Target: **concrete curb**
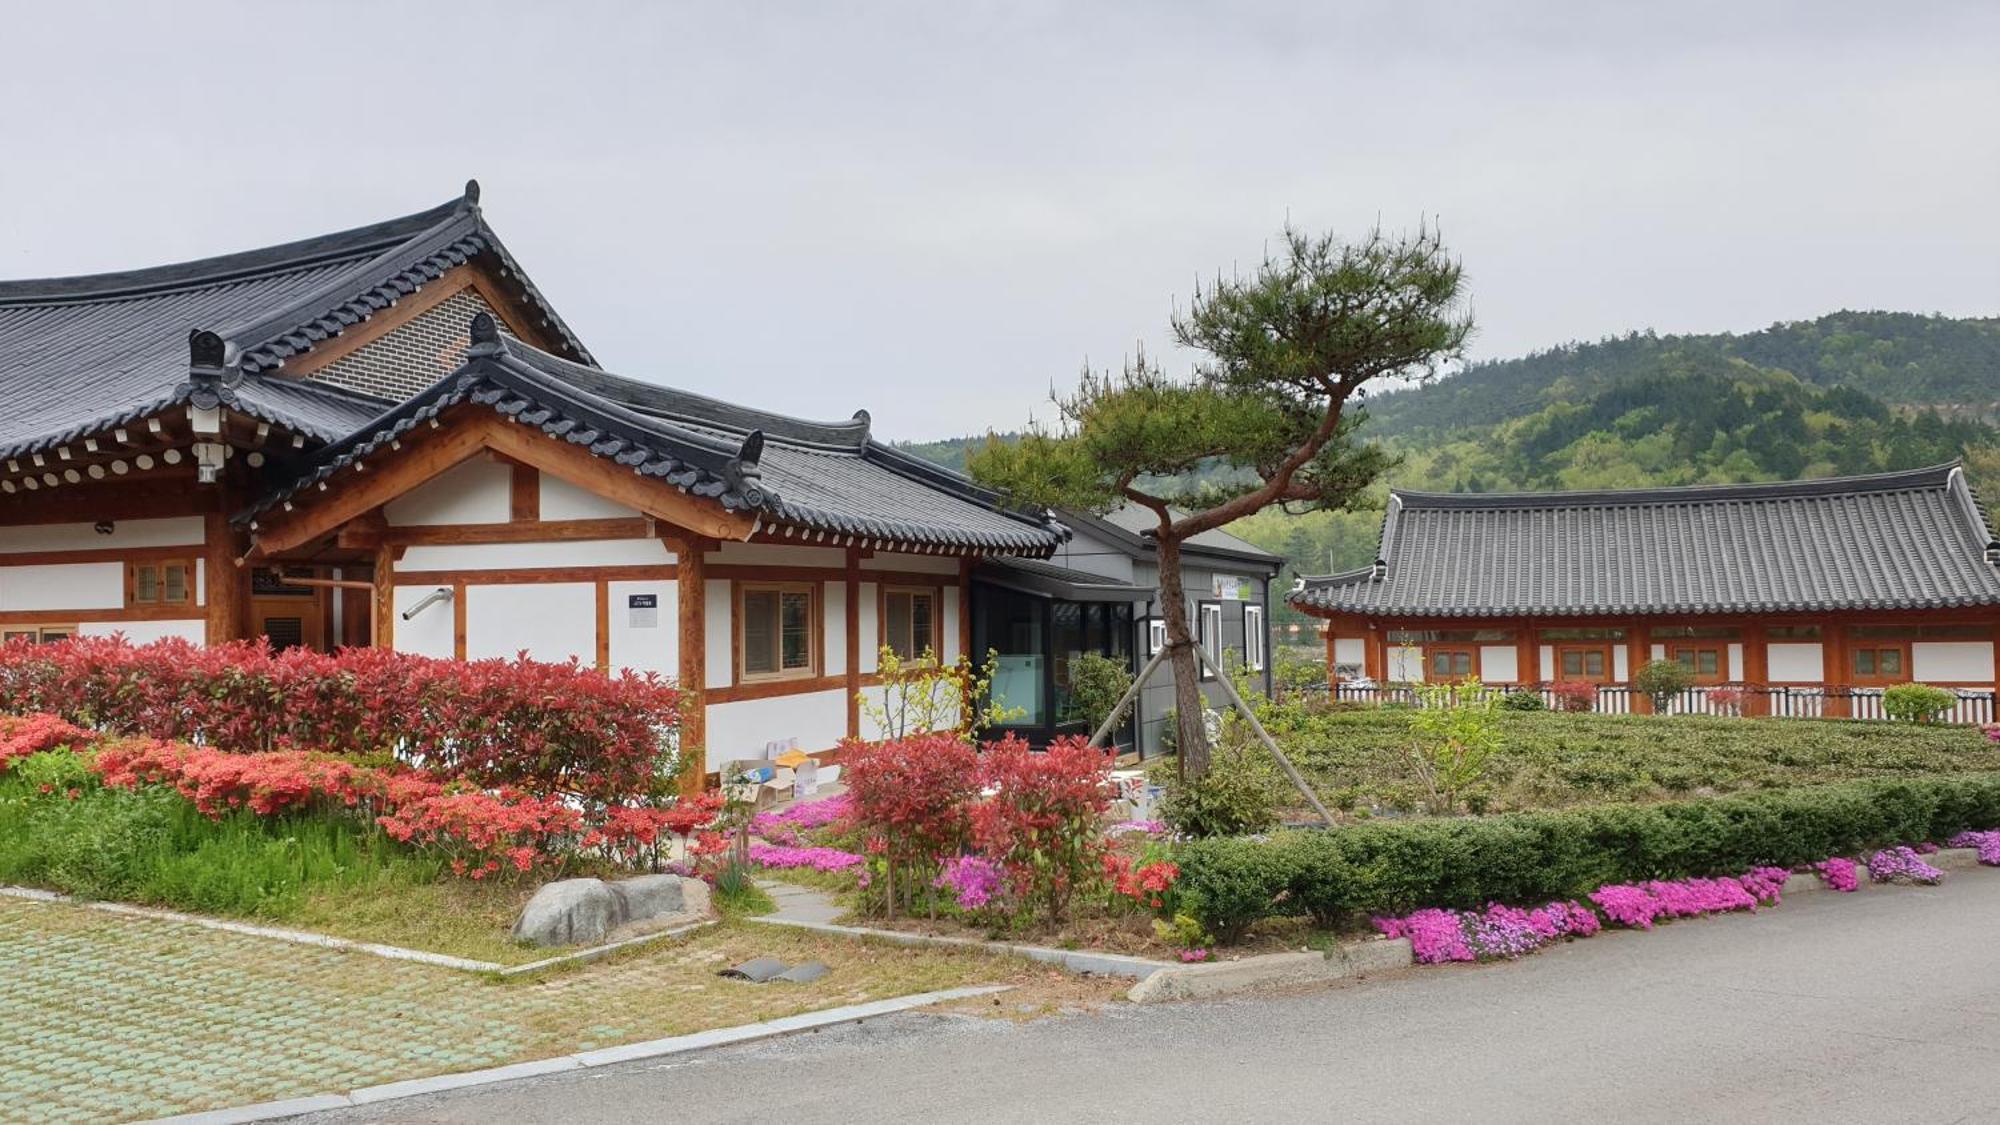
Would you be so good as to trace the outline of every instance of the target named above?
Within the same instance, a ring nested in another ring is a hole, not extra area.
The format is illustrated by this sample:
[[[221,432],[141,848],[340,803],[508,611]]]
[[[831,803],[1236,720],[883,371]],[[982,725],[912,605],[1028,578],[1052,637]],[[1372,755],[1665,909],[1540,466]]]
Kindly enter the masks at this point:
[[[568,965],[594,962],[619,951],[685,935],[694,931],[717,924],[714,918],[634,937],[611,943],[522,965],[498,968],[495,975],[504,979],[522,976]]]
[[[1345,942],[1325,952],[1304,952],[1260,955],[1237,960],[1170,966],[1140,981],[1128,993],[1128,1000],[1140,1004],[1218,997],[1257,989],[1321,983],[1359,977],[1411,967],[1413,960],[1411,942],[1405,938]]]
[[[276,1120],[308,1113],[363,1105],[612,1064],[661,1057],[773,1037],[887,1015],[944,1002],[1007,991],[1013,986],[991,985],[942,990],[835,1008],[737,1027],[719,1029],[485,1069],[365,1087],[346,1094],[315,1095],[158,1119],[155,1124],[208,1125]]]
[[[988,941],[970,938],[922,934],[764,916],[747,919],[756,923],[785,926],[850,937],[877,939],[904,945],[974,949],[1000,954],[1026,957],[1040,962],[1059,965],[1072,972],[1143,980],[1162,971],[1179,968],[1171,963],[1120,954]]]

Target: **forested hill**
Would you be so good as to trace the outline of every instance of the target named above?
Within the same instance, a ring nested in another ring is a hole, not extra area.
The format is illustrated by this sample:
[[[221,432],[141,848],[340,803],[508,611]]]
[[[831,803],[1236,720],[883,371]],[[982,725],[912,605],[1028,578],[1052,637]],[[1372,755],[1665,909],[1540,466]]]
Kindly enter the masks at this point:
[[[1840,313],[1744,335],[1662,337],[1644,334],[1568,346],[1514,360],[1479,364],[1430,385],[1374,398],[1365,432],[1403,457],[1373,498],[1379,502],[1387,487],[1468,492],[1629,487],[1801,478],[1905,469],[1963,457],[1990,510],[2000,493],[2000,320],[1964,320],[1890,313]],[[1378,511],[1290,516],[1274,510],[1240,521],[1232,530],[1316,573],[1364,565],[1374,556]],[[907,445],[914,452],[959,469],[972,438]]]
[[[1409,434],[1478,425],[1531,413],[1556,401],[1584,396],[1616,383],[1708,361],[1739,360],[1764,370],[1786,372],[1815,387],[1856,389],[1889,404],[1922,406],[1991,419],[2000,418],[2000,318],[1960,319],[1904,313],[1842,311],[1808,321],[1781,323],[1753,333],[1673,336],[1638,333],[1588,344],[1571,344],[1516,359],[1479,363],[1429,386],[1378,396],[1370,407],[1378,434]]]

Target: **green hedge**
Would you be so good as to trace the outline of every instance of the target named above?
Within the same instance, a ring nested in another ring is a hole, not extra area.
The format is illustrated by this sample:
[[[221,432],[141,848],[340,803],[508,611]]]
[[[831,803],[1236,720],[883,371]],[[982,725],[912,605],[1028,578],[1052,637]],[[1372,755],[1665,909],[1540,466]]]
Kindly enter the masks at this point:
[[[1673,803],[1609,805],[1464,818],[1379,821],[1326,831],[1283,833],[1269,839],[1200,840],[1184,845],[1177,854],[1186,909],[1222,940],[1233,940],[1260,917],[1306,913],[1325,926],[1367,915],[1400,914],[1427,907],[1476,908],[1493,901],[1525,905],[1582,895],[1608,883],[1740,873],[1757,864],[1791,867],[1869,848],[1947,838],[1962,831],[2000,828],[2000,773],[1912,779],[1860,781]]]

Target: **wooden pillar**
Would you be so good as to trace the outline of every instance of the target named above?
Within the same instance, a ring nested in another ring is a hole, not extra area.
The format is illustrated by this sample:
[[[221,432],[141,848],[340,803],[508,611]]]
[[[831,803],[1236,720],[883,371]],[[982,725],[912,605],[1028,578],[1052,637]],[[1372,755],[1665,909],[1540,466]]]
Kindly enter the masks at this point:
[[[1765,625],[1753,622],[1742,629],[1741,634],[1743,649],[1743,686],[1745,690],[1742,713],[1747,716],[1768,716],[1770,712],[1767,634]]]
[[[454,623],[454,659],[462,661],[467,658],[467,619],[468,615],[467,600],[467,584],[462,580],[454,583],[452,600]]]
[[[206,602],[205,643],[215,645],[247,638],[249,630],[249,568],[236,564],[239,557],[237,532],[230,526],[226,513],[218,511],[205,515],[204,590]]]
[[[973,656],[971,635],[972,629],[972,609],[971,605],[972,577],[977,560],[970,556],[960,558],[958,604],[959,616],[960,655],[977,663]]]
[[[1386,653],[1386,631],[1379,622],[1371,622],[1364,639],[1364,669],[1369,678],[1379,685],[1385,683],[1387,678]]]
[[[705,542],[694,535],[673,541],[676,558],[678,637],[678,682],[687,706],[680,731],[682,753],[692,762],[686,776],[686,786],[693,791],[704,789],[707,770],[705,710],[706,706],[706,613]]]
[[[1539,656],[1539,650],[1531,620],[1524,619],[1516,626],[1517,680],[1521,686],[1539,683],[1541,679]]]
[[[1628,654],[1626,684],[1632,712],[1636,714],[1650,714],[1654,710],[1651,699],[1638,693],[1631,687],[1640,670],[1651,657],[1651,649],[1648,630],[1642,622],[1634,622],[1628,629]]]
[[[394,547],[384,544],[377,547],[375,553],[373,579],[373,625],[370,642],[373,647],[389,649],[394,647],[394,590],[393,577],[395,554]]]
[[[1846,718],[1851,715],[1850,701],[1847,695],[1847,685],[1849,660],[1847,650],[1847,628],[1842,623],[1829,623],[1822,626],[1823,690],[1827,693],[1822,714],[1826,717]]]
[[[600,578],[595,582],[595,663],[600,673],[608,674],[610,670],[610,597],[608,580]]]
[[[1324,622],[1325,657],[1327,668],[1327,680],[1329,692],[1337,694],[1339,683],[1337,668],[1337,640],[1335,626],[1333,620],[1329,619]]]
[[[845,554],[844,582],[846,611],[844,615],[846,722],[847,738],[860,738],[860,693],[861,689],[860,656],[860,548],[848,547]]]

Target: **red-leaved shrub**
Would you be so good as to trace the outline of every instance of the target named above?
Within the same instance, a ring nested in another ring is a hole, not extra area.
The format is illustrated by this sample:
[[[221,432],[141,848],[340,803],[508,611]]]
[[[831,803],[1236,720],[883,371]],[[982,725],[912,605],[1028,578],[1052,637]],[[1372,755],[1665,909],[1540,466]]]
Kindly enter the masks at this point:
[[[520,659],[456,662],[366,648],[325,654],[298,647],[274,653],[261,641],[202,647],[175,638],[137,647],[115,638],[77,638],[43,646],[19,641],[0,646],[0,697],[11,710],[50,712],[72,722],[110,732],[186,741],[235,753],[294,750],[347,754],[389,754],[443,776],[463,777],[483,787],[514,786],[540,794],[568,793],[606,802],[647,794],[676,754],[682,698],[676,687],[649,674],[607,677],[577,663],[551,664]]]
[[[1098,823],[1113,798],[1106,783],[1110,764],[1106,754],[1074,736],[1056,740],[1043,752],[1033,752],[1024,741],[1011,737],[986,745],[980,761],[980,781],[995,794],[972,809],[972,834],[982,854],[1004,865],[1021,899],[1045,909],[1052,920],[1064,918],[1072,894],[1097,880],[1105,843]]]
[[[967,837],[969,806],[978,789],[978,760],[973,749],[951,734],[923,734],[876,743],[850,743],[843,751],[842,767],[853,820],[867,838],[867,849],[884,863],[883,900],[893,917],[899,900],[906,904],[932,882],[941,861],[957,852]]]
[[[1550,684],[1549,688],[1560,710],[1567,712],[1589,712],[1595,704],[1598,692],[1596,685],[1581,681],[1563,681]]]
[[[452,872],[479,880],[509,866],[522,873],[541,865],[552,867],[575,849],[570,844],[582,829],[582,815],[559,798],[531,796],[508,788],[495,793],[476,791],[439,793],[408,804],[377,819],[391,839],[439,850],[449,857]]]

